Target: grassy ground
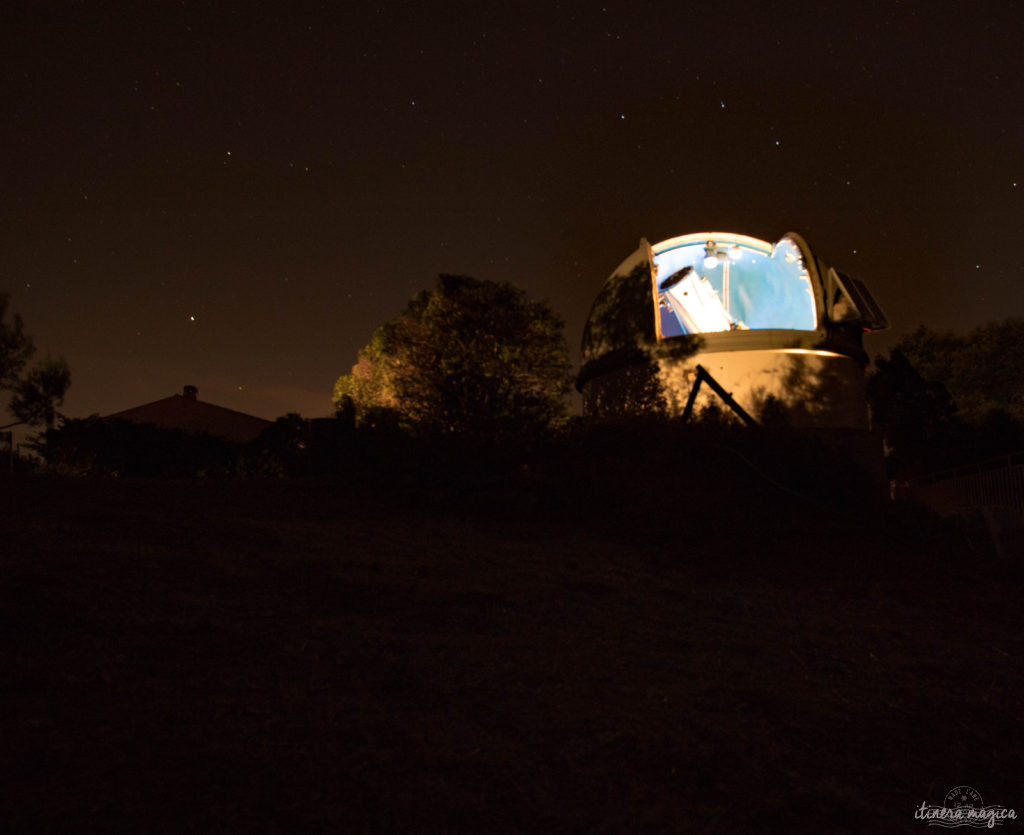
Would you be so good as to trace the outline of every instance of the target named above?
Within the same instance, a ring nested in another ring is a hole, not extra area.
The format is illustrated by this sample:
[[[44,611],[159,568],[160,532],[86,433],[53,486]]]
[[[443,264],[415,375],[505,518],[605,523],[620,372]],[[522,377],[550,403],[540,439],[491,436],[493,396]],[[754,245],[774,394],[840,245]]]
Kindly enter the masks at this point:
[[[921,802],[939,803],[954,785],[973,785],[986,801],[1024,809],[1024,680],[1021,584],[954,529],[922,517],[838,514],[764,486],[587,500],[584,484],[571,502],[560,491],[375,490],[361,495],[341,481],[107,482],[21,481],[1,487],[3,671],[1,829],[6,832],[591,832],[718,831],[911,832],[926,826],[912,817]]]

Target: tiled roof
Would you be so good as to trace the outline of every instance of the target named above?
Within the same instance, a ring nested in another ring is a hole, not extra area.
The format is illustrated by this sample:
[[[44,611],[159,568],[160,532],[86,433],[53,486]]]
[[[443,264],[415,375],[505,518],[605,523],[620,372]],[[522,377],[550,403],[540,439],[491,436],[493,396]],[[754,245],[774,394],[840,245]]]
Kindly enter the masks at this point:
[[[193,393],[184,395],[178,394],[156,401],[109,415],[108,418],[125,420],[140,424],[150,424],[161,428],[176,429],[192,433],[203,433],[237,442],[250,441],[259,435],[272,422],[254,416],[198,400]]]

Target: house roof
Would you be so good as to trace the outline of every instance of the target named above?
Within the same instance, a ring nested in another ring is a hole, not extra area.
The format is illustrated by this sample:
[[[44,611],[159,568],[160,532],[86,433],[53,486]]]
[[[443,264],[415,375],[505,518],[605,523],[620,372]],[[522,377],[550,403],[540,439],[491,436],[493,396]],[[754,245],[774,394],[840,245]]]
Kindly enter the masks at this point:
[[[125,420],[139,424],[149,424],[162,428],[175,429],[191,433],[203,433],[237,442],[247,442],[257,437],[272,422],[261,418],[198,400],[196,388],[187,385],[183,394],[176,394],[166,398],[108,415],[107,418]]]

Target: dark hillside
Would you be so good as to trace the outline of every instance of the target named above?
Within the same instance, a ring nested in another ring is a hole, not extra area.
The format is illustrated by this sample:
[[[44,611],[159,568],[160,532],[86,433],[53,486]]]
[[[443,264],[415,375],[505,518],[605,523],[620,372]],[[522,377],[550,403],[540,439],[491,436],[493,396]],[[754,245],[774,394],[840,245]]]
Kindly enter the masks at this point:
[[[434,479],[427,487],[356,487],[342,480],[218,481],[24,481],[2,486],[2,669],[3,832],[174,832],[916,831],[914,810],[960,784],[974,786],[989,803],[1024,806],[1024,674],[1019,582],[991,564],[975,542],[934,520],[802,499],[741,474],[745,464],[722,461],[679,480],[609,477],[607,460],[564,482],[531,470],[514,482]]]

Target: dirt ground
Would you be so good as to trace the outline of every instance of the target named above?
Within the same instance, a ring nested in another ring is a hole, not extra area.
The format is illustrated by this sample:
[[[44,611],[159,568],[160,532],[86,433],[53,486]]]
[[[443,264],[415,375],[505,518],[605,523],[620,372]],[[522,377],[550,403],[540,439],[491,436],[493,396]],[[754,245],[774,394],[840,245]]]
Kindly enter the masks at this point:
[[[938,805],[953,786],[972,785],[987,802],[1024,810],[1024,645],[1020,571],[993,562],[968,534],[921,514],[881,510],[870,518],[799,501],[760,484],[732,494],[713,488],[607,501],[558,501],[551,492],[358,489],[340,479],[257,481],[22,481],[0,484],[3,706],[0,829],[5,832],[914,832],[927,828],[913,813],[924,802]]]

